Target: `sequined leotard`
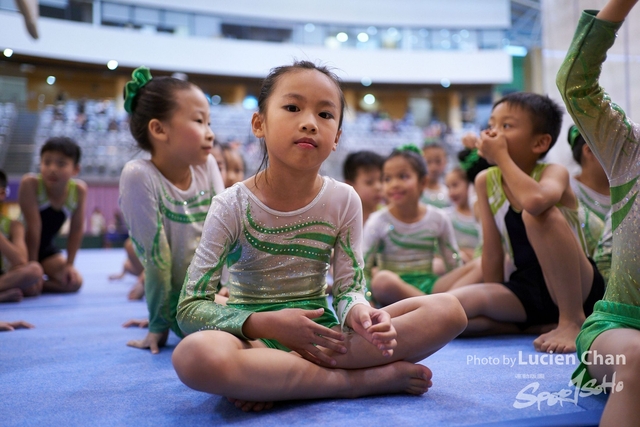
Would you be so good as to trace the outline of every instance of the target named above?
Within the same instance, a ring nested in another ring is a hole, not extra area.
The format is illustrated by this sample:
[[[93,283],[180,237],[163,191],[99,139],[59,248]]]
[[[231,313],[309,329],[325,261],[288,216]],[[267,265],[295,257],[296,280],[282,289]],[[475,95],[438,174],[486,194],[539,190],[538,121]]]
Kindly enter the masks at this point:
[[[443,210],[439,209],[434,206],[428,206],[426,213],[418,222],[408,224],[400,221],[392,215],[387,206],[371,214],[365,225],[364,232],[365,276],[370,280],[372,268],[375,260],[379,269],[392,271],[400,276],[406,282],[416,287],[425,293],[430,293],[437,276],[433,273],[432,262],[435,254],[439,252],[442,256],[448,270],[462,265],[458,247],[454,234],[452,223]]]
[[[598,81],[607,50],[612,46],[621,23],[612,23],[595,18],[596,11],[585,11],[582,15],[568,53],[558,73],[556,81],[568,111],[591,149],[600,161],[609,179],[611,190],[611,223],[613,234],[613,250],[608,284],[603,300],[597,303],[593,313],[585,322],[577,339],[578,355],[588,350],[597,336],[608,329],[623,328],[640,328],[640,201],[637,197],[640,189],[640,126],[630,120],[619,106],[612,102]],[[581,364],[574,374],[574,378],[583,372],[588,376],[585,365]]]
[[[293,307],[308,307],[307,302],[312,301],[326,304],[326,277],[333,248],[333,307],[337,315],[337,322],[343,325],[349,311],[356,303],[368,304],[364,296],[365,284],[362,269],[361,241],[362,237],[362,218],[361,203],[354,188],[324,176],[323,186],[313,201],[303,208],[289,212],[276,211],[263,204],[243,183],[238,183],[214,198],[204,226],[202,238],[188,271],[178,309],[178,322],[184,333],[188,334],[205,329],[223,330],[244,339],[242,328],[245,321],[253,312]],[[226,263],[229,274],[229,299],[226,306],[215,303],[215,294],[219,286],[221,268]]]
[[[178,300],[187,269],[200,239],[202,228],[212,197],[225,189],[214,156],[210,156],[204,165],[192,167],[192,181],[188,190],[181,190],[171,184],[149,160],[140,159],[131,161],[126,164],[120,177],[120,206],[137,254],[145,269],[145,292],[149,314],[149,331],[156,333],[164,332],[170,328],[179,335],[182,335],[175,319]]]

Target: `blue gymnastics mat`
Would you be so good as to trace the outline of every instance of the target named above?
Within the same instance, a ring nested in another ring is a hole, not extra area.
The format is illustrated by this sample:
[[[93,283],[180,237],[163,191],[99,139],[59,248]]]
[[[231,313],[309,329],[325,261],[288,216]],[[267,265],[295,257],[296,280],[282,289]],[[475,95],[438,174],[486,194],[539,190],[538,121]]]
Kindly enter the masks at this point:
[[[146,330],[122,328],[122,323],[131,318],[145,318],[147,314],[145,301],[128,302],[126,295],[134,280],[133,276],[111,283],[106,276],[120,270],[126,255],[122,249],[86,249],[77,254],[77,265],[84,277],[85,284],[79,293],[72,295],[46,295],[13,303],[0,304],[0,320],[25,320],[36,325],[35,329],[0,333],[0,426],[199,426],[232,425],[269,427],[286,425],[339,426],[385,425],[390,426],[597,426],[606,400],[605,395],[581,397],[568,382],[577,361],[575,355],[550,358],[534,351],[532,345],[533,336],[515,336],[457,339],[423,362],[434,372],[433,387],[424,396],[393,395],[347,400],[322,400],[278,403],[273,409],[259,413],[244,413],[234,407],[224,398],[193,391],[179,381],[169,360],[178,338],[171,335],[167,346],[158,355],[125,346],[127,340],[145,337]]]

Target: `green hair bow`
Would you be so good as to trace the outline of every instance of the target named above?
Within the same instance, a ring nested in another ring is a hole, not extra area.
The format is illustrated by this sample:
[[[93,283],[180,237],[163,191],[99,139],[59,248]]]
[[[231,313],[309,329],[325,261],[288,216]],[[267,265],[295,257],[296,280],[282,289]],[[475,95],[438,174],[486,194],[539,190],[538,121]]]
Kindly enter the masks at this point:
[[[135,69],[132,73],[132,80],[126,83],[125,87],[124,96],[125,101],[124,104],[125,111],[129,113],[133,113],[133,101],[136,96],[141,88],[147,84],[152,78],[149,68],[142,66]]]
[[[422,155],[422,153],[420,149],[414,144],[408,143],[410,144],[405,144],[398,147],[397,150],[401,152],[404,151],[411,151],[416,153],[420,155]]]
[[[474,147],[460,162],[460,167],[465,171],[467,171],[477,163],[479,159],[478,150]]]
[[[574,148],[576,141],[576,139],[580,136],[580,132],[578,128],[574,125],[572,125],[569,130],[568,137],[568,142],[572,150]]]

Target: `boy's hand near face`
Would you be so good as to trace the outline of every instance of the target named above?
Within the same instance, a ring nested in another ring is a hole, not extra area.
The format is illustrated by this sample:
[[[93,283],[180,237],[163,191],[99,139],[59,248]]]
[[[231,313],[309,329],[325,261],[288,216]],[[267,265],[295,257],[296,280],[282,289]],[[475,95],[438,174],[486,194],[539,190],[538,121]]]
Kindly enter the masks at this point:
[[[478,141],[478,154],[491,164],[498,165],[504,156],[509,157],[507,142],[505,137],[494,130],[488,129],[481,132],[481,136]]]

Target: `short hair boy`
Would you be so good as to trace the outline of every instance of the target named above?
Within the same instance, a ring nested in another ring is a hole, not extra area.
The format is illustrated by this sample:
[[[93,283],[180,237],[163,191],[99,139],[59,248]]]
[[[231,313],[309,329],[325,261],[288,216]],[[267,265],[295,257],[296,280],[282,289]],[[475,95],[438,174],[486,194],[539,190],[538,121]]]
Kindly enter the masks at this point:
[[[551,331],[541,335],[534,341],[535,350],[547,352],[575,352],[575,339],[586,316],[590,314],[596,301],[604,295],[604,282],[593,262],[587,258],[577,215],[578,201],[570,187],[568,171],[561,165],[539,163],[539,159],[543,157],[555,143],[561,128],[562,113],[558,105],[546,96],[530,93],[516,93],[505,96],[494,105],[487,130],[483,131],[478,145],[479,153],[494,166],[480,173],[476,179],[476,187],[483,234],[482,268],[485,283],[467,286],[452,291],[460,300],[470,320],[466,333],[497,333],[540,330],[550,325],[557,324]],[[509,254],[515,263],[516,269],[508,278],[503,277],[504,254]]]
[[[27,250],[24,235],[24,228],[21,222],[13,220],[0,213],[0,302],[18,302],[25,296],[34,296],[41,292],[43,277],[42,267],[36,262],[28,262]],[[7,195],[7,178],[4,172],[0,170],[0,203],[4,201]]]
[[[362,203],[363,213],[363,223],[366,221],[371,213],[377,210],[382,200],[382,169],[384,162],[384,158],[377,153],[371,151],[363,150],[348,154],[343,164],[343,174],[345,182],[353,187],[360,197]]]
[[[43,292],[76,292],[82,286],[82,277],[73,265],[83,237],[85,206],[87,187],[84,182],[73,178],[80,172],[81,149],[72,139],[65,137],[54,137],[46,141],[40,151],[40,174],[26,174],[21,181],[19,191],[19,203],[26,225],[26,242],[30,260],[39,262],[48,278],[43,287]],[[68,217],[71,218],[65,258],[59,249],[54,245],[53,240]]]

